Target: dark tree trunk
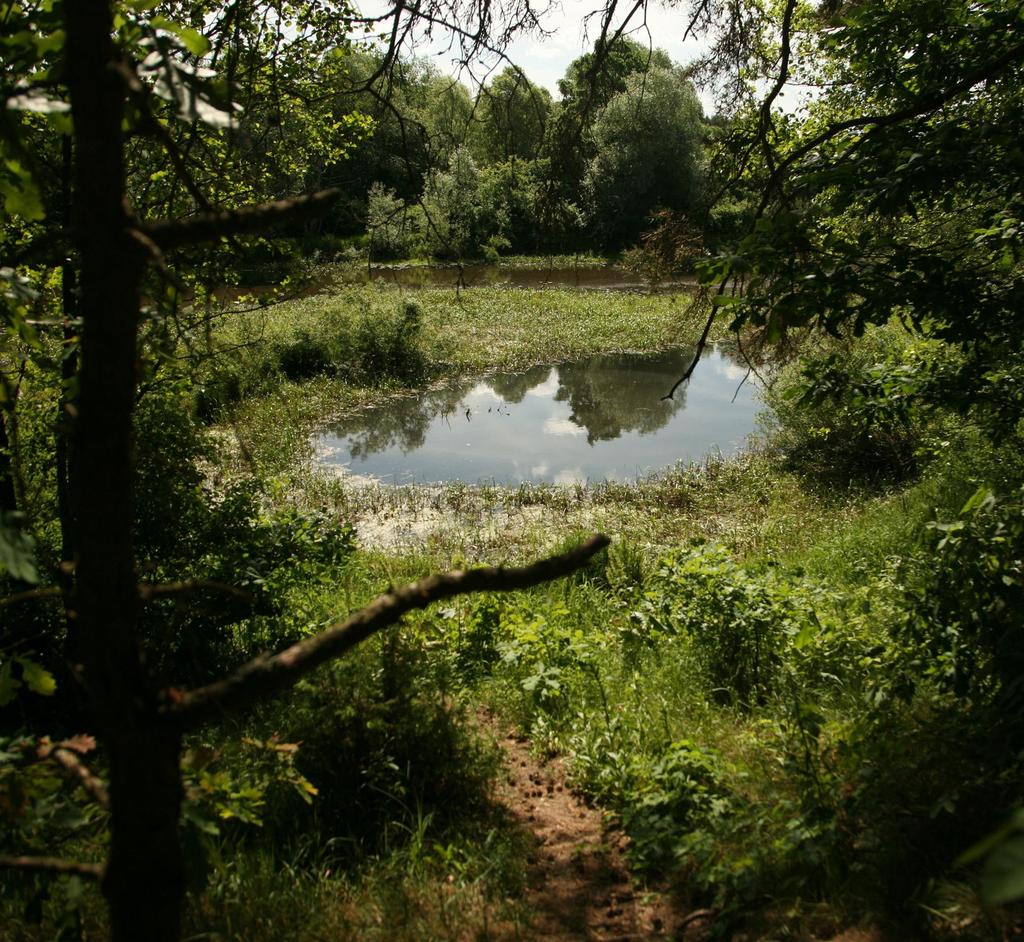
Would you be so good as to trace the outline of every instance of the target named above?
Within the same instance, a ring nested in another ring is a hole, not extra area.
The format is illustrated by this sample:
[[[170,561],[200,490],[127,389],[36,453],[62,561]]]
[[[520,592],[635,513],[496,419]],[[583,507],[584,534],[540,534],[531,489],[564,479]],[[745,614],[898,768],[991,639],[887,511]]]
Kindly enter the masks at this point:
[[[10,440],[7,430],[7,418],[0,412],[0,512],[9,512],[17,510],[17,501],[14,480]]]
[[[103,888],[111,911],[112,938],[117,942],[169,942],[179,937],[184,878],[177,830],[180,807],[179,741],[176,734],[159,731],[155,697],[145,675],[136,630],[138,598],[132,540],[132,430],[141,278],[147,262],[125,201],[122,125],[126,93],[116,69],[118,53],[111,39],[113,24],[108,0],[72,0],[66,5],[68,81],[74,121],[76,239],[80,261],[79,305],[83,322],[78,407],[71,464],[71,485],[77,519],[77,548],[74,599],[85,684],[110,761],[111,847]]]
[[[61,532],[61,568],[59,576],[63,589],[71,588],[66,566],[73,561],[75,544],[74,512],[70,484],[70,456],[74,405],[69,391],[77,371],[77,352],[73,347],[78,315],[77,270],[69,257],[62,263],[62,336],[61,387],[57,405],[56,426],[56,477],[59,519]],[[70,137],[64,136],[62,143],[62,224],[70,236],[72,219],[72,193],[73,151]]]

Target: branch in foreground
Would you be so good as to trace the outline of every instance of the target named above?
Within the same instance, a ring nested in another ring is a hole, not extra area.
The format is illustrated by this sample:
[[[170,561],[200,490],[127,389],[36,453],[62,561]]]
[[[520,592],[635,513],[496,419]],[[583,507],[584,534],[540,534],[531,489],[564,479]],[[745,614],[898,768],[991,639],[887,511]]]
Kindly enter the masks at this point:
[[[99,880],[103,874],[103,869],[101,865],[54,857],[36,856],[8,856],[0,855],[0,868],[17,869],[32,871],[42,871],[60,874],[73,875]]]
[[[0,599],[0,608],[11,606],[24,602],[46,599],[56,598],[60,597],[62,593],[60,588],[55,586],[48,586],[23,591]]]
[[[161,713],[181,728],[192,728],[215,716],[256,698],[290,686],[318,666],[343,654],[374,634],[396,623],[405,613],[457,595],[483,591],[508,591],[527,588],[568,575],[577,570],[611,541],[599,533],[568,552],[543,559],[524,567],[483,567],[434,575],[386,593],[345,620],[314,637],[303,640],[275,655],[264,654],[247,663],[225,679],[189,692],[172,692]]]
[[[182,220],[152,221],[141,226],[141,231],[163,250],[206,242],[229,236],[260,232],[269,227],[282,224],[300,222],[318,216],[340,197],[341,189],[331,188],[311,194],[246,207],[230,211],[201,212]]]

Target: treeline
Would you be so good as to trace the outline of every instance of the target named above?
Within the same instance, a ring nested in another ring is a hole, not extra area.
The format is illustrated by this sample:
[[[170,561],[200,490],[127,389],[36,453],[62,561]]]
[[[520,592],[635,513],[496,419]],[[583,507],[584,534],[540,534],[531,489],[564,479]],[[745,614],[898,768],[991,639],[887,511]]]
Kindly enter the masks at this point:
[[[472,95],[465,85],[421,60],[402,61],[376,79],[382,59],[371,51],[353,51],[345,57],[345,75],[336,79],[338,113],[366,115],[371,128],[327,173],[346,193],[333,215],[319,223],[321,235],[365,236],[373,258],[428,256],[446,259],[582,249],[616,251],[636,243],[658,213],[671,213],[703,229],[706,205],[703,158],[705,143],[715,127],[706,121],[692,83],[667,54],[622,37],[607,47],[599,63],[590,52],[571,63],[559,84],[559,100],[517,68],[508,66]]]

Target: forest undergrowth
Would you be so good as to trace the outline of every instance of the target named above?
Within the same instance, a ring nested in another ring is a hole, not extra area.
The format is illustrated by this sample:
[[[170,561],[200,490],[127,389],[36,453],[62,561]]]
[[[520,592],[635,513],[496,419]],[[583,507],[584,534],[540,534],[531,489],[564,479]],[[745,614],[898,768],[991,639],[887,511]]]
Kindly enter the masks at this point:
[[[941,411],[892,413],[890,398],[870,394],[891,372],[943,354],[894,326],[803,348],[810,362],[841,350],[849,394],[810,402],[800,359],[777,365],[767,399],[773,410],[759,442],[740,457],[677,467],[632,484],[519,488],[354,486],[316,466],[309,435],[325,418],[461,372],[516,368],[611,349],[653,349],[694,340],[699,315],[678,298],[484,290],[405,294],[371,287],[224,318],[205,342],[234,356],[213,358],[194,379],[169,374],[145,394],[139,409],[139,560],[153,582],[187,577],[231,584],[247,592],[247,602],[208,595],[151,601],[143,618],[152,666],[179,686],[199,684],[250,657],[310,634],[393,585],[466,563],[516,561],[603,529],[612,547],[572,578],[514,595],[478,595],[418,613],[278,699],[189,738],[183,835],[192,877],[186,939],[530,939],[534,917],[525,890],[529,836],[498,799],[502,754],[474,719],[482,706],[526,736],[538,756],[560,756],[572,787],[604,813],[609,833],[619,834],[633,878],[683,911],[709,910],[717,937],[832,939],[848,927],[871,927],[894,939],[999,939],[1018,925],[1000,878],[1000,855],[1012,850],[1022,770],[1013,729],[1019,699],[1008,676],[1020,606],[1023,458],[1015,435],[996,444],[972,420]],[[31,753],[28,726],[3,742],[0,781],[21,789],[6,850],[42,849],[87,859],[103,852],[104,815]],[[4,875],[4,917],[12,940],[103,936],[101,897],[77,876]],[[50,736],[81,734],[68,694],[60,685],[45,719]],[[396,540],[367,522],[418,516],[446,522]],[[25,637],[38,639],[57,609],[13,608]],[[32,657],[52,667],[61,656],[35,640]],[[22,474],[45,495],[49,484],[28,460]],[[42,563],[56,550],[43,531],[37,550]]]

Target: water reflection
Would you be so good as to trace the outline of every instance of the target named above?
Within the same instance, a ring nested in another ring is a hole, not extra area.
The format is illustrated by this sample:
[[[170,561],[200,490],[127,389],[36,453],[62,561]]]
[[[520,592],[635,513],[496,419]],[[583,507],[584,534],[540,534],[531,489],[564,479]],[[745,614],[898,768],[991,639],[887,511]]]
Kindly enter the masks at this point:
[[[588,444],[617,439],[625,432],[634,431],[648,435],[663,427],[679,409],[685,408],[687,390],[681,387],[671,401],[659,398],[669,390],[681,372],[679,351],[673,350],[645,358],[640,369],[637,363],[621,356],[603,355],[581,362],[564,364],[558,368],[559,387],[554,399],[570,404],[570,422],[585,430]],[[688,350],[684,358],[687,364],[692,360],[693,352]]]
[[[693,351],[678,349],[651,355],[619,354],[460,382],[344,419],[317,442],[324,461],[353,473],[392,482],[491,481],[502,483],[629,479],[683,460],[698,459],[714,451],[735,452],[753,429],[759,405],[754,389],[748,385],[731,401],[745,370],[720,350],[709,351],[688,386],[677,391],[673,401],[661,398],[689,363]]]

